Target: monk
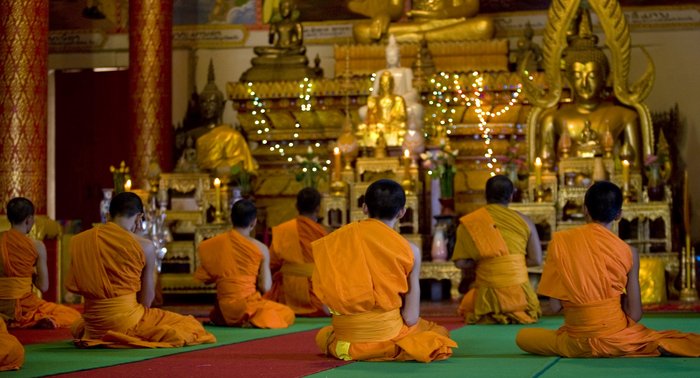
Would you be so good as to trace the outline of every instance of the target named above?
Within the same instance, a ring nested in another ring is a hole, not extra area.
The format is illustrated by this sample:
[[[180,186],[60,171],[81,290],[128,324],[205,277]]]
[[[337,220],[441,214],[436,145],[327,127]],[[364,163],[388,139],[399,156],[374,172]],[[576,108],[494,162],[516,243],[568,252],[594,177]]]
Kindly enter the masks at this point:
[[[85,312],[80,320],[73,325],[72,330],[75,346],[83,348],[101,346],[115,348],[144,347],[149,348],[161,347],[165,348],[216,342],[215,337],[206,331],[198,320],[194,318],[150,307],[155,295],[155,248],[152,241],[138,236],[135,232],[140,229],[144,211],[141,199],[133,192],[124,192],[115,196],[111,201],[109,209],[111,221],[106,224],[96,226],[73,237],[70,244],[71,263],[66,284],[68,290],[83,296],[85,300]]]
[[[8,333],[4,320],[0,316],[0,371],[13,370],[18,370],[23,365],[25,356],[23,347],[17,339],[12,335]]]
[[[266,328],[287,328],[295,322],[294,311],[286,305],[263,299],[259,290],[264,293],[270,289],[272,283],[269,262],[269,251],[265,245],[250,236],[257,223],[257,209],[251,201],[243,199],[235,202],[231,211],[233,230],[204,241],[198,247],[200,265],[195,273],[195,278],[206,283],[216,283],[217,301],[210,313],[210,319],[215,325]]]
[[[539,301],[529,281],[527,266],[541,266],[542,255],[539,237],[533,222],[527,217],[516,211],[507,208],[512,199],[514,187],[510,179],[502,175],[496,175],[488,180],[485,188],[487,205],[461,218],[457,231],[456,242],[453,258],[455,265],[463,271],[463,278],[467,281],[476,274],[476,280],[464,297],[458,310],[468,324],[528,324],[536,322],[541,314]]]
[[[12,198],[8,203],[6,211],[11,228],[7,231],[0,234],[0,317],[5,317],[10,328],[67,328],[75,321],[80,318],[80,313],[73,308],[45,301],[40,298],[32,292],[33,285],[44,293],[49,287],[49,277],[47,265],[47,252],[43,243],[32,239],[27,236],[34,224],[34,204],[29,200],[22,197]]]
[[[675,331],[654,331],[637,323],[642,316],[639,280],[639,257],[636,250],[628,245],[610,230],[613,222],[620,219],[623,197],[620,188],[610,182],[600,181],[592,185],[585,194],[584,208],[587,224],[580,227],[555,233],[548,249],[547,258],[537,293],[550,297],[551,309],[558,313],[563,307],[564,325],[558,330],[528,328],[520,330],[515,340],[520,348],[529,353],[550,356],[575,357],[603,357],[636,356],[651,357],[665,355],[700,357],[700,335]]]
[[[316,264],[312,280],[315,291],[320,300],[328,306],[332,315],[332,325],[322,328],[316,336],[316,342],[322,352],[342,360],[387,361],[415,360],[425,362],[448,359],[457,344],[449,338],[449,332],[443,327],[420,318],[420,295],[419,278],[421,262],[421,254],[417,247],[411,244],[394,229],[396,222],[404,215],[406,198],[403,188],[394,181],[383,179],[371,184],[366,191],[363,210],[370,218],[352,223],[311,244]]]
[[[310,243],[328,234],[326,229],[317,222],[320,209],[321,195],[316,189],[308,187],[301,190],[297,195],[296,206],[299,216],[272,228],[272,244],[270,250],[270,267],[272,274],[272,288],[265,294],[265,298],[289,306],[298,316],[328,316],[329,312],[313,291],[311,279],[314,267],[314,261]]]

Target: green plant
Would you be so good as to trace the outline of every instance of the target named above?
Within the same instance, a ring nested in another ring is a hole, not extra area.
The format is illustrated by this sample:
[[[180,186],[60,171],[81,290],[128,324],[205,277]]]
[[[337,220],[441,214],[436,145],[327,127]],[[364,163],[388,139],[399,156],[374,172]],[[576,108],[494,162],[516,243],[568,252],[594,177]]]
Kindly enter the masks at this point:
[[[455,165],[458,154],[458,150],[451,150],[449,145],[441,145],[440,149],[433,151],[427,151],[420,155],[424,162],[425,167],[429,176],[434,179],[438,179],[440,183],[440,194],[441,198],[450,198],[454,197],[454,180],[457,170]]]

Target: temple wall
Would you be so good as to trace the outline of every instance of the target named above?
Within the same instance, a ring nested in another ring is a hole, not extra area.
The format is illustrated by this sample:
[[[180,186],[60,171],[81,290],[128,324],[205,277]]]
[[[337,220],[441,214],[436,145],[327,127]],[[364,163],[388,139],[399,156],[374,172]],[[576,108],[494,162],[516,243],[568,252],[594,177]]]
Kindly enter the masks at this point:
[[[700,29],[682,30],[655,29],[646,31],[632,31],[632,42],[634,46],[644,46],[650,54],[656,67],[656,80],[654,88],[646,102],[652,111],[667,111],[676,103],[685,122],[684,141],[681,150],[690,175],[690,193],[695,194],[693,228],[694,241],[700,240],[700,168],[700,164],[692,152],[700,150],[700,109],[698,105],[697,92],[700,87],[700,52],[696,41],[700,40]],[[267,44],[267,32],[251,31],[245,47],[228,49],[201,49],[197,51],[198,61],[195,74],[197,87],[200,91],[206,81],[207,67],[210,58],[214,60],[217,84],[223,92],[228,81],[236,81],[245,70],[250,67],[250,59],[254,56],[251,46]],[[128,61],[126,38],[118,36],[108,42],[109,51],[91,53],[49,54],[49,69],[72,69],[114,67],[127,67]],[[188,90],[189,55],[187,50],[177,48],[173,53],[173,123],[180,122],[184,116],[189,95]],[[311,61],[319,53],[326,78],[334,75],[333,49],[331,45],[310,45],[306,54]],[[631,79],[637,79],[645,67],[645,58],[639,49],[634,49]],[[231,122],[232,112],[228,107],[224,114],[224,122]],[[510,42],[513,47],[517,37]]]

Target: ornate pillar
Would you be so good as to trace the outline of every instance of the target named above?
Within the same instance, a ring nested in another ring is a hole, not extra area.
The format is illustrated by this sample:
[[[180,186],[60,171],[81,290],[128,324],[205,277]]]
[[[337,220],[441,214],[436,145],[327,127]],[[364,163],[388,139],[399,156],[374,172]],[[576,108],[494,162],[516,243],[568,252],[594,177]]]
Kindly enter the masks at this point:
[[[130,109],[130,129],[132,141],[130,155],[126,160],[130,163],[133,180],[138,188],[145,188],[147,181],[147,171],[151,161],[157,162],[164,171],[172,169],[171,146],[172,124],[171,104],[172,38],[172,0],[130,0],[129,5],[129,71]]]
[[[15,0],[11,1],[0,1],[0,201],[1,213],[5,213],[5,206],[11,197],[21,196],[29,198],[35,205],[37,214],[46,214],[47,156],[48,42],[48,22],[49,0]]]

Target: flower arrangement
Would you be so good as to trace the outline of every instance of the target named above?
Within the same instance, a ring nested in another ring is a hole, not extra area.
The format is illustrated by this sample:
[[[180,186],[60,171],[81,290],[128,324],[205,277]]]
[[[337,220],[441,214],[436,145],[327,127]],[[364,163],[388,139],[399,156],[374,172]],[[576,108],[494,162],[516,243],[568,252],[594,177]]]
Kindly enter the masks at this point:
[[[454,198],[454,179],[457,171],[455,166],[456,158],[459,154],[459,150],[453,150],[447,145],[441,145],[439,149],[435,151],[427,151],[420,155],[429,176],[433,179],[438,179],[440,183],[440,194],[441,198]]]
[[[517,184],[519,177],[523,170],[526,170],[525,161],[525,157],[519,153],[519,145],[516,135],[512,135],[509,141],[509,145],[506,151],[505,159],[503,161],[503,173],[509,177],[514,184]]]
[[[115,168],[114,166],[110,166],[110,171],[112,174],[115,194],[119,194],[125,191],[125,183],[130,180],[129,167],[126,166],[125,161],[121,161],[119,168]]]
[[[319,181],[326,177],[322,173],[327,171],[327,167],[323,165],[318,155],[314,153],[312,148],[309,145],[307,152],[304,156],[297,155],[295,158],[299,166],[296,173],[296,180],[301,183],[306,187],[317,188]]]
[[[242,195],[246,195],[251,193],[252,189],[252,177],[251,173],[244,168],[244,162],[240,162],[240,163],[231,167],[231,176],[235,182],[234,185],[238,186],[240,190]]]
[[[647,155],[644,160],[644,165],[646,169],[646,175],[650,186],[657,186],[665,183],[670,178],[671,172],[671,163],[669,157],[663,153],[658,155]]]

